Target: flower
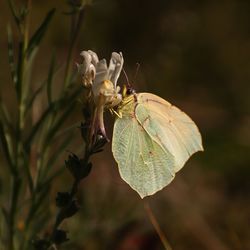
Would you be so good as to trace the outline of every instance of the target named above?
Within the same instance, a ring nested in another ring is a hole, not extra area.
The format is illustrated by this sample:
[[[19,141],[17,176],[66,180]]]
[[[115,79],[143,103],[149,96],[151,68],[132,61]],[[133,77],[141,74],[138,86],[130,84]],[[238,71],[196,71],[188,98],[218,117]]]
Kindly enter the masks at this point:
[[[92,135],[100,130],[103,135],[107,140],[103,119],[103,115],[105,108],[112,108],[116,106],[121,102],[122,98],[120,93],[120,88],[117,84],[117,81],[120,75],[124,62],[123,58],[122,53],[113,52],[108,67],[105,58],[99,61],[98,57],[96,53],[90,50],[86,51],[83,51],[79,54],[82,56],[83,60],[82,64],[77,64],[78,70],[82,77],[82,81],[84,86],[91,89],[92,95],[95,105],[95,111],[93,121],[94,122]]]
[[[82,64],[76,64],[78,68],[78,72],[82,75],[82,81],[84,86],[86,87],[90,87],[93,83],[94,77],[95,79],[96,70],[95,68],[99,60],[98,57],[95,52],[88,50],[90,51],[83,51],[79,54],[82,56],[83,60]]]

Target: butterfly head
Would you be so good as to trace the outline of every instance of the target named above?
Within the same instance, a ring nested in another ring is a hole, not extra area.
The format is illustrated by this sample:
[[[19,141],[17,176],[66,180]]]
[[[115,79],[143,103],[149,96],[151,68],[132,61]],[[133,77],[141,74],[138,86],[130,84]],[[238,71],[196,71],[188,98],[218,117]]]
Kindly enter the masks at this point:
[[[125,84],[127,85],[124,85],[122,93],[122,97],[124,98],[129,96],[135,94],[136,92],[131,86],[130,84]]]
[[[133,88],[131,83],[130,83],[127,75],[125,70],[123,69],[122,69],[124,74],[127,81],[126,85],[125,83],[124,85],[122,93],[122,97],[125,98],[132,95],[136,93],[134,88]]]

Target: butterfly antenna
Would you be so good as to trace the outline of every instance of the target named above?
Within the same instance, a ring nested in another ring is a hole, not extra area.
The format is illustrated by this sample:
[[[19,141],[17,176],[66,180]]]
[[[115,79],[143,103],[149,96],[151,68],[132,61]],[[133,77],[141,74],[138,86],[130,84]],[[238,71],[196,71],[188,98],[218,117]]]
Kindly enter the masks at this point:
[[[127,86],[130,88],[131,87],[129,81],[127,74],[124,68],[122,69],[125,76],[127,82]]]
[[[139,71],[140,65],[139,63],[136,63],[136,69],[134,77],[134,82],[136,82],[136,79]]]

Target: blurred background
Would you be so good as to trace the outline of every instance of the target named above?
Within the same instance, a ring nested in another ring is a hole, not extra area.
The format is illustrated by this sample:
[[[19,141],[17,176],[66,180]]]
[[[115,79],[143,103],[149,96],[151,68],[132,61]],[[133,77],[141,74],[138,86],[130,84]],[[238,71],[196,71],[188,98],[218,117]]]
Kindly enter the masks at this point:
[[[229,0],[225,1],[205,0],[201,1],[189,0],[157,0],[151,1],[133,0],[95,0],[87,7],[74,56],[74,62],[80,62],[79,53],[83,50],[93,49],[100,57],[109,59],[113,51],[122,52],[125,59],[125,69],[129,78],[137,92],[149,92],[159,95],[189,114],[199,127],[203,138],[204,152],[195,154],[178,174],[172,183],[152,197],[146,198],[174,250],[202,249],[225,250],[229,249],[244,250],[250,249],[250,2],[242,0]],[[94,167],[89,177],[82,182],[79,194],[81,209],[77,215],[64,222],[63,227],[68,231],[71,241],[61,249],[77,249],[100,250],[104,249],[125,250],[157,250],[163,248],[147,216],[141,199],[119,176],[117,166],[112,156],[111,143],[107,143],[104,152],[93,157]],[[56,7],[57,11],[41,48],[33,73],[34,86],[47,71],[52,51],[56,51],[58,63],[63,63],[66,59],[66,45],[68,47],[69,17],[63,13],[68,9],[64,1],[55,1],[37,0],[32,2],[31,23],[31,31],[36,28],[50,8]],[[6,24],[13,22],[7,3],[0,1],[0,55],[0,76],[1,92],[11,96],[10,73],[7,56],[7,43]],[[66,170],[57,180],[52,189],[50,213],[56,213],[54,202],[56,192],[70,187],[72,179]],[[80,102],[79,109],[72,111],[72,116],[67,120],[70,125],[82,121]],[[75,141],[68,149],[76,153],[81,153],[81,143],[78,130]],[[113,118],[107,113],[108,138],[112,138]],[[123,74],[119,81],[121,85],[127,81]],[[135,80],[136,63],[141,64]],[[68,153],[66,151],[59,164],[62,164]],[[10,107],[12,101],[8,99]]]

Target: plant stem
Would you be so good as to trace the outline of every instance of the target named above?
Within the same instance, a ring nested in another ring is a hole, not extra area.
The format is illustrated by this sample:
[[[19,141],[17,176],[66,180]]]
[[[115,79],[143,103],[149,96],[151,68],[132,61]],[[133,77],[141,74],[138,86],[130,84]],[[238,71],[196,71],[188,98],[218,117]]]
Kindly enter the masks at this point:
[[[13,250],[14,248],[14,232],[15,216],[17,205],[18,198],[19,194],[21,181],[20,180],[18,177],[19,176],[13,176],[12,179],[12,188],[11,193],[10,210],[9,219],[8,242],[8,250]]]
[[[55,234],[58,227],[66,217],[65,218],[64,211],[66,211],[62,208],[61,208],[58,213],[56,217],[55,223],[53,227],[52,238],[53,238]],[[72,201],[74,197],[77,192],[79,183],[79,180],[75,179],[70,192],[70,201]]]
[[[93,128],[95,124],[95,118],[94,120],[95,115],[95,111],[94,114],[92,112],[92,116],[91,125],[88,132],[86,144],[84,154],[84,161],[86,165],[88,164],[92,149],[91,149],[93,145],[93,133],[92,135]],[[52,239],[58,227],[66,217],[65,218],[64,211],[65,211],[64,208],[61,208],[58,213],[56,218],[55,223],[53,227],[52,237]],[[81,179],[75,178],[73,184],[69,193],[70,195],[69,199],[71,203],[72,202],[78,190],[79,182],[80,184]]]
[[[16,137],[17,139],[15,161],[15,174],[12,175],[11,194],[9,221],[8,240],[8,250],[13,250],[14,248],[15,222],[19,196],[20,192],[21,181],[20,177],[21,175],[20,171],[22,166],[24,165],[24,161],[22,159],[23,144],[22,141],[22,132],[25,124],[24,119],[25,109],[26,109],[24,97],[24,89],[25,91],[24,84],[24,74],[26,66],[26,50],[28,45],[29,33],[29,22],[28,18],[29,14],[28,13],[24,21],[24,29],[22,35],[20,46],[19,66],[18,83],[17,95],[18,97],[18,115],[17,132]],[[28,0],[27,7],[30,7],[31,3],[31,0]]]
[[[172,250],[172,248],[169,243],[164,233],[160,227],[160,226],[151,209],[149,205],[145,200],[144,203],[144,207],[147,213],[149,220],[150,218],[151,224],[152,224],[160,239],[163,245],[166,250]]]
[[[55,233],[58,227],[66,217],[64,215],[64,208],[61,208],[58,213],[56,218],[55,223],[53,227],[53,229],[52,238]],[[72,201],[77,193],[79,184],[81,180],[77,179],[75,179],[72,186],[69,195],[70,193],[70,199],[68,200]],[[91,153],[86,150],[84,161],[87,165],[89,160],[90,154]]]
[[[24,36],[24,45],[25,51],[28,46],[29,35],[30,21],[30,13],[28,13],[25,19],[25,23]],[[26,7],[29,12],[31,10],[31,6],[32,0],[27,0],[27,5]]]
[[[20,163],[20,157],[22,150],[21,135],[24,124],[23,119],[24,110],[22,100],[22,87],[23,67],[24,61],[23,56],[24,48],[23,50],[23,45],[22,43],[21,50],[21,61],[23,62],[20,62],[21,66],[21,71],[19,77],[19,87],[20,85],[18,112],[18,122],[17,133],[16,138],[17,138],[15,154],[15,174],[12,175],[11,192],[9,218],[9,223],[8,228],[9,226],[8,235],[8,250],[13,250],[14,248],[14,230],[16,213],[16,209],[18,201],[19,191],[19,184],[18,177],[21,164]]]

